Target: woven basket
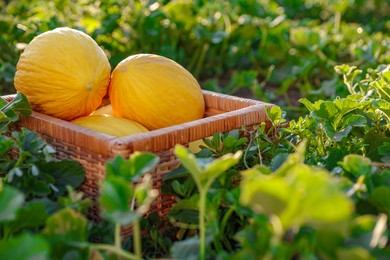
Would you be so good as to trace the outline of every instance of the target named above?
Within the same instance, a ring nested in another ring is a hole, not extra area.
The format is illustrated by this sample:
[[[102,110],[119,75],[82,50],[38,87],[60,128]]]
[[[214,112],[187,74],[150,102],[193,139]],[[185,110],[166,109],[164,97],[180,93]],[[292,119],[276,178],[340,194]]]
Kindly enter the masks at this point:
[[[99,182],[105,178],[105,163],[118,155],[129,157],[134,151],[146,151],[154,153],[160,157],[160,162],[153,172],[151,172],[154,188],[160,190],[163,175],[180,165],[173,153],[173,147],[177,144],[187,145],[193,141],[208,137],[218,132],[225,132],[244,127],[251,130],[254,126],[267,121],[265,107],[272,105],[264,102],[226,95],[208,91],[203,91],[206,108],[204,118],[194,121],[131,136],[118,138],[101,133],[34,111],[31,116],[20,120],[17,125],[17,129],[24,127],[38,133],[42,138],[56,149],[56,154],[59,159],[70,159],[78,161],[85,168],[86,180],[80,188],[94,203],[88,215],[93,220],[100,221],[100,211],[97,202],[99,191]],[[174,198],[170,195],[160,194],[151,206],[149,212],[156,211],[161,218],[165,216],[174,202]],[[126,227],[121,231],[125,237],[131,229]],[[13,95],[2,98],[11,100]]]

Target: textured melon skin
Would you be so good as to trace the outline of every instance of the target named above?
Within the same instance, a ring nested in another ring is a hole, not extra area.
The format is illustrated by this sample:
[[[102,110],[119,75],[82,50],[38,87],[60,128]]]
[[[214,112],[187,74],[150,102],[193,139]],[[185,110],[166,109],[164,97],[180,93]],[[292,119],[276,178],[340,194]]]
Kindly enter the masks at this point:
[[[99,108],[91,114],[94,115],[113,115],[112,108],[111,104],[109,104],[104,106],[103,106]]]
[[[130,56],[119,63],[112,73],[109,89],[109,97],[114,115],[135,120],[151,130],[167,127],[203,118],[205,106],[201,88],[194,76],[179,64],[172,60],[162,56],[150,54],[138,54]]]
[[[107,92],[111,69],[108,59],[104,52],[90,36],[80,31],[65,27],[61,27],[41,34],[33,39],[27,46],[21,56],[17,64],[14,82],[16,90],[25,94],[32,106],[33,110],[65,120],[69,120],[91,114],[101,103],[103,98]]]
[[[72,123],[100,132],[110,135],[118,137],[128,136],[149,131],[145,127],[138,123],[134,121],[128,119],[107,115],[91,115],[89,116],[81,117],[71,121]]]

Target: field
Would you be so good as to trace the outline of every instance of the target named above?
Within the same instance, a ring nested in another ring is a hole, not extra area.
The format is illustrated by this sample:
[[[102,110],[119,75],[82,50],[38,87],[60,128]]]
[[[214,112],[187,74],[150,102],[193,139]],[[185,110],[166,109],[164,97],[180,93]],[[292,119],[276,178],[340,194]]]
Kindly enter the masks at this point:
[[[92,223],[84,216],[91,202],[76,190],[84,180],[83,170],[75,161],[54,159],[54,149],[28,129],[9,135],[8,126],[18,120],[18,115],[29,116],[31,108],[23,93],[12,103],[0,102],[2,135],[0,141],[0,258],[36,259],[153,259],[157,258],[194,259],[387,259],[389,255],[390,175],[390,2],[375,0],[286,0],[178,1],[161,0],[153,1],[89,1],[53,1],[21,0],[17,1],[0,1],[0,95],[15,94],[14,81],[17,62],[24,49],[34,37],[46,31],[65,26],[80,30],[90,35],[106,53],[112,68],[129,55],[144,53],[158,54],[174,60],[190,71],[204,89],[268,102],[278,105],[266,111],[272,127],[260,124],[250,136],[243,137],[238,130],[216,134],[210,139],[205,139],[203,148],[195,156],[178,144],[173,151],[184,166],[164,176],[163,192],[175,195],[177,203],[169,211],[167,219],[161,219],[152,214],[147,217],[139,210],[129,207],[129,201],[137,199],[138,208],[149,206],[155,194],[146,178],[140,185],[130,184],[126,171],[132,172],[131,181],[137,180],[157,164],[158,156],[141,152],[128,159],[117,158],[105,166],[110,172],[103,184],[99,202],[106,213],[102,223]],[[133,237],[125,239],[120,238],[120,225],[134,225]]]

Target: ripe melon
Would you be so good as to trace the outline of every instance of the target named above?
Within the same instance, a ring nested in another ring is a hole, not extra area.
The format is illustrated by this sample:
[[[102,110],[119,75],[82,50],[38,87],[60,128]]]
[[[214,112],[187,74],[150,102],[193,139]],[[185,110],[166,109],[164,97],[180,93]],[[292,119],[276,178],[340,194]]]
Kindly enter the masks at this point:
[[[71,121],[72,123],[100,132],[110,135],[118,137],[128,136],[149,131],[145,127],[138,123],[129,119],[121,118],[113,116],[105,115],[91,115],[89,116],[81,117]]]
[[[199,84],[192,74],[179,64],[168,58],[159,55],[147,54],[138,54],[130,56],[119,63],[112,73],[109,89],[109,96],[112,107],[113,114],[117,116],[127,118],[139,122],[150,130],[154,130],[195,120],[202,118],[204,114],[205,106],[201,88]]]
[[[66,27],[62,27],[49,31],[45,32],[36,37],[28,44],[17,63],[16,72],[14,80],[16,90],[25,94],[32,106],[33,110],[65,120],[71,120],[79,117],[88,115],[94,111],[101,103],[103,98],[107,92],[111,70],[108,59],[104,52],[90,36],[80,31]]]
[[[112,108],[111,104],[109,104],[104,106],[103,106],[99,108],[91,114],[94,115],[113,115]]]

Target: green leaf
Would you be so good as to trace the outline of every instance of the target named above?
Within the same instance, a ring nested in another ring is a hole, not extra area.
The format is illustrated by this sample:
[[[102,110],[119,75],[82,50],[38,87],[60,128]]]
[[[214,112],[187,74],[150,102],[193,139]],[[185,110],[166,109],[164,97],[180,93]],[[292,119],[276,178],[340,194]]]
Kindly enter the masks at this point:
[[[130,156],[129,160],[131,164],[131,171],[130,173],[132,177],[132,181],[135,181],[140,178],[141,175],[152,171],[157,165],[159,161],[159,157],[156,155],[151,153],[143,152],[135,152]]]
[[[289,172],[289,168],[298,163],[303,163],[305,159],[305,158],[307,139],[303,139],[298,145],[295,152],[291,154],[289,154],[287,158],[283,164],[275,171],[275,175],[285,175]]]
[[[17,93],[14,99],[10,102],[12,109],[16,112],[20,113],[21,115],[26,117],[31,115],[32,111],[30,104],[28,101],[27,97],[22,93]]]
[[[336,132],[332,138],[333,141],[335,142],[339,142],[348,137],[348,136],[352,129],[352,127],[348,125],[348,126],[343,129],[343,130]],[[331,137],[330,135],[329,137]]]
[[[235,146],[234,145],[236,144],[236,139],[234,137],[230,136],[229,136],[223,139],[223,145],[224,149],[226,148],[230,148]]]
[[[6,154],[9,150],[11,148],[14,146],[14,142],[11,138],[1,135],[0,138],[0,156]]]
[[[298,101],[304,105],[306,106],[306,107],[310,112],[315,110],[316,108],[313,103],[312,103],[306,98],[300,98]],[[322,101],[316,101],[319,102],[324,102]]]
[[[18,93],[12,101],[8,102],[7,102],[3,99],[2,99],[0,111],[0,130],[2,131],[6,125],[7,125],[12,122],[16,122],[19,118],[19,115],[26,116],[30,116],[32,112],[31,106],[30,105],[25,95],[21,93]]]
[[[343,161],[338,164],[346,171],[357,177],[361,175],[370,175],[371,173],[371,160],[368,158],[359,155],[353,154],[351,154],[344,157]]]
[[[17,212],[16,217],[13,221],[6,223],[6,228],[10,233],[14,233],[19,231],[25,228],[38,228],[44,225],[46,220],[48,216],[46,212],[45,204],[38,202],[33,202],[22,208]]]
[[[185,240],[179,241],[174,243],[172,249],[172,257],[175,259],[180,259],[197,260],[199,259],[200,245],[200,241],[198,237],[192,237],[190,238]]]
[[[188,199],[184,199],[179,201],[173,205],[168,214],[168,216],[171,221],[178,222],[184,224],[190,224],[195,225],[197,226],[199,222],[199,194],[195,194]]]
[[[338,116],[339,111],[335,104],[333,102],[329,101],[324,101],[320,106],[318,110],[314,110],[312,114],[315,117],[324,119],[329,120],[331,120]]]
[[[351,70],[356,69],[356,66],[351,66],[350,68],[350,66],[346,64],[341,64],[343,65],[338,65],[334,67],[334,69],[336,73],[341,75],[349,73]]]
[[[3,187],[0,191],[0,222],[8,221],[13,220],[16,218],[17,211],[22,207],[25,200],[23,193],[17,189],[10,186],[3,186]]]
[[[75,189],[79,187],[85,180],[85,173],[84,169],[77,161],[67,160],[63,160],[59,161],[54,161],[40,164],[36,164],[39,170],[46,173],[50,175],[54,178],[54,185],[56,189],[57,196],[62,196],[67,190],[66,186],[70,186]]]
[[[179,166],[179,167],[174,169],[163,176],[163,181],[165,182],[167,181],[176,179],[188,176],[189,175],[189,171],[184,167],[183,166]]]
[[[50,259],[50,248],[49,244],[46,240],[42,235],[34,235],[27,233],[23,233],[23,234],[13,237],[8,240],[0,240],[0,259],[16,259],[20,260],[41,259]]]
[[[278,106],[272,106],[271,108],[267,107],[266,107],[265,111],[267,115],[267,116],[272,123],[272,124],[276,126],[276,125],[280,125],[281,123],[285,122],[285,119],[283,117],[283,113],[282,109]]]
[[[297,164],[291,169],[285,180],[289,185],[289,196],[288,207],[280,214],[280,218],[283,225],[289,227],[296,225],[309,225],[317,227],[320,226],[336,225],[343,221],[347,221],[353,212],[353,203],[344,193],[339,187],[335,179],[326,171],[309,166]]]
[[[274,155],[276,156],[272,159],[270,167],[273,172],[275,171],[285,162],[289,155],[288,153],[280,153],[276,155]]]
[[[364,127],[367,126],[367,119],[363,116],[362,115],[348,114],[342,120],[343,125],[346,126],[360,127]]]
[[[129,180],[131,179],[130,170],[130,162],[123,157],[121,156],[116,156],[113,160],[108,162],[105,164],[106,168],[106,175],[107,177],[114,176],[121,176],[126,178]]]
[[[376,107],[386,115],[389,124],[390,122],[390,102],[386,101],[382,99],[378,99],[380,100],[373,100],[373,103],[375,107]]]
[[[241,205],[251,208],[255,212],[260,214],[273,215],[273,214],[278,215],[285,209],[288,203],[289,191],[289,187],[283,179],[283,177],[267,175],[262,174],[256,170],[248,170],[243,172],[242,173],[242,180],[240,184],[240,189],[241,191],[239,200]]]
[[[265,175],[256,169],[249,170],[242,173],[240,201],[242,205],[247,206],[259,214],[264,214],[270,216],[277,216],[280,220],[283,227],[287,229],[293,226],[311,225],[312,226],[333,225],[348,220],[352,212],[352,203],[340,188],[337,183],[328,172],[303,164],[301,157],[305,146],[303,145],[297,148],[296,154],[290,155],[284,164],[272,175]]]
[[[215,160],[208,165],[206,167],[200,177],[201,179],[202,186],[210,184],[219,176],[224,173],[230,168],[237,164],[242,156],[243,152],[242,151],[238,151],[234,154],[227,154]]]
[[[201,182],[201,176],[203,172],[201,168],[198,164],[196,159],[194,155],[190,153],[188,149],[181,145],[176,145],[174,149],[175,156],[179,159],[183,166],[189,171],[191,175],[198,187],[198,188],[202,187]]]
[[[381,212],[386,213],[389,218],[390,216],[390,188],[386,186],[382,186],[375,188],[372,192],[368,200]]]
[[[120,177],[116,176],[111,176],[102,183],[101,189],[101,193],[99,199],[100,204],[103,209],[104,217],[109,220],[115,223],[119,223],[122,225],[126,225],[131,223],[137,219],[137,215],[130,208],[130,204],[134,196],[134,190],[131,184],[126,180]]]
[[[79,242],[85,242],[87,238],[87,225],[88,221],[83,215],[70,208],[65,208],[61,210],[48,217],[43,233],[49,240],[59,242],[59,241],[68,243]]]
[[[367,152],[366,156],[370,158],[373,161],[381,161],[384,155],[379,154],[379,147],[380,147],[386,143],[390,143],[390,137],[388,137],[380,133],[377,129],[373,128],[366,133],[366,134],[364,138],[364,143],[368,145],[366,146]]]
[[[125,159],[121,156],[117,156],[110,162],[106,162],[106,168],[107,176],[113,175],[122,177],[130,181],[135,181],[139,179],[141,175],[151,171],[155,168],[159,161],[159,157],[151,153],[143,152],[134,152],[128,160]]]
[[[380,146],[378,148],[378,153],[381,157],[382,155],[381,161],[387,163],[389,163],[390,161],[390,142],[385,142]]]

